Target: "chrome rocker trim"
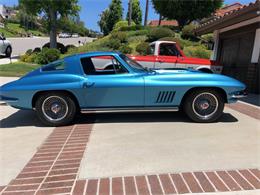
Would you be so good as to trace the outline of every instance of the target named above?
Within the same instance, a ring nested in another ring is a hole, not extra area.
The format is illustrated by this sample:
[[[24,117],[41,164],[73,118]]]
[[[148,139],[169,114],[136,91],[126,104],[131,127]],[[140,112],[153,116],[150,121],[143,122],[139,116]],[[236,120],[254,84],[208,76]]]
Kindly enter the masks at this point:
[[[98,109],[93,108],[81,109],[81,113],[106,113],[123,112],[174,112],[179,111],[179,108],[177,107],[146,107],[148,108],[142,107],[132,107],[130,108],[96,108]]]

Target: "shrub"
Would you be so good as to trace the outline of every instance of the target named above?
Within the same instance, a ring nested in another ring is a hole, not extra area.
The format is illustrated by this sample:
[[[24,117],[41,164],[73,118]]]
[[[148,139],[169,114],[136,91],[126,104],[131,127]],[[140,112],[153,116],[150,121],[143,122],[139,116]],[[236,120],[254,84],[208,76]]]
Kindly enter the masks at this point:
[[[156,28],[150,29],[152,30],[148,33],[148,37],[149,41],[155,41],[161,38],[166,37],[172,37],[174,36],[174,32],[171,30],[167,28],[159,27],[160,28]]]
[[[136,51],[141,55],[147,55],[151,53],[151,51],[149,43],[145,42],[143,42],[139,44],[136,46]]]
[[[143,35],[138,35],[140,36],[130,36],[127,40],[128,43],[139,42],[140,43],[141,42],[145,42],[147,38],[147,37]]]
[[[121,45],[121,41],[118,39],[110,39],[106,44],[106,46],[113,49],[113,50],[117,50]]]
[[[185,39],[195,39],[196,37],[194,33],[194,28],[195,30],[196,26],[192,24],[191,24],[184,26],[182,30],[181,37]]]
[[[73,48],[77,47],[74,45],[68,44],[70,45],[66,45],[66,49],[67,51],[72,48]]]
[[[67,52],[66,47],[61,43],[57,42],[57,48],[60,52],[61,53],[63,54]],[[50,48],[50,42],[49,42],[45,44],[42,48]]]
[[[36,53],[41,52],[41,48],[37,47],[33,50],[33,53]]]
[[[121,43],[125,43],[127,40],[127,33],[125,32],[112,32],[111,34],[111,38],[114,39],[118,39]]]
[[[20,55],[20,60],[24,62],[30,63],[34,63],[37,56],[37,54],[35,53],[31,53],[29,54],[30,51],[27,52],[27,53],[21,56]]]
[[[35,57],[35,62],[39,64],[47,64],[54,61],[59,59],[60,55],[60,51],[57,49],[50,48],[52,49],[47,48],[43,48],[41,52],[37,54],[36,59]]]
[[[131,31],[142,30],[145,28],[141,25],[135,25],[131,26],[124,26],[119,29],[119,31]]]
[[[122,28],[123,27],[128,27],[128,21],[124,20],[122,20],[118,22],[114,25],[113,30],[118,30]],[[132,20],[130,27],[133,26],[135,26],[135,24]]]
[[[211,51],[206,49],[205,46],[199,45],[201,46],[189,46],[184,48],[184,52],[186,56],[193,57],[202,58],[209,59],[211,54]]]
[[[33,51],[32,49],[28,49],[25,54],[30,55],[34,52]]]
[[[214,42],[214,38],[212,33],[207,34],[201,36],[201,37],[203,41],[208,42]]]
[[[20,60],[23,62],[25,62],[29,56],[31,54],[26,54],[28,53],[25,54],[20,56]]]
[[[132,53],[132,49],[129,45],[125,44],[119,47],[119,51],[125,54],[129,54]]]

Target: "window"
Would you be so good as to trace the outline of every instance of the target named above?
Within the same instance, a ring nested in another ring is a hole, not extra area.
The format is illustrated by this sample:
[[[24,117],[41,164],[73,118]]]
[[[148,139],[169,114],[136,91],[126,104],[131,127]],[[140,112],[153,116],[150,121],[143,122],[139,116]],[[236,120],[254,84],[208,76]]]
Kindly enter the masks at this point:
[[[96,57],[91,57],[81,58],[81,62],[84,73],[88,75],[98,75],[123,74],[128,72],[125,68],[125,67],[120,64],[113,56],[94,56]]]
[[[174,44],[170,43],[161,43],[159,49],[160,49],[159,51],[159,55],[168,56],[179,56],[180,54],[180,53]]]
[[[148,55],[154,55],[155,51],[155,44],[151,44],[150,47]]]
[[[58,61],[60,62],[51,63],[53,64],[46,65],[41,68],[42,71],[55,71],[64,70],[65,68],[65,62],[63,61]]]

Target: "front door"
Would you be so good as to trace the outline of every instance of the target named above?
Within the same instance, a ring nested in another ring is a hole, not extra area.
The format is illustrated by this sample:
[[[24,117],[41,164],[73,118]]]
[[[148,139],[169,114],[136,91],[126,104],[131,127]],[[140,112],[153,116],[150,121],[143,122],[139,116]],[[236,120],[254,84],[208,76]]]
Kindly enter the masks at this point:
[[[121,107],[138,107],[144,105],[144,83],[143,76],[130,73],[127,70],[117,59],[112,56],[100,56],[98,57],[90,57],[82,58],[81,61],[82,66],[86,75],[84,83],[82,85],[82,93],[85,99],[85,108],[98,108]],[[107,68],[108,64],[112,65],[112,68]]]

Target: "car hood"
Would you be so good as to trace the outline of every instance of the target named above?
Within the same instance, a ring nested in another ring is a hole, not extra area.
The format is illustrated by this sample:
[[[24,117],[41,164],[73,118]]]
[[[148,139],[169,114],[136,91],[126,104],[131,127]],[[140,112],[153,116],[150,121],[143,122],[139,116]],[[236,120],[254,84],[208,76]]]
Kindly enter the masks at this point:
[[[188,86],[189,85],[193,83],[192,82],[200,83],[202,87],[203,86],[211,86],[213,87],[217,85],[220,86],[231,86],[240,88],[242,90],[246,88],[245,84],[233,78],[223,75],[219,74],[205,73],[200,71],[189,69],[173,69],[171,70],[154,70],[153,76],[151,78],[152,80],[165,81],[171,81],[180,82],[184,85],[186,82]]]

